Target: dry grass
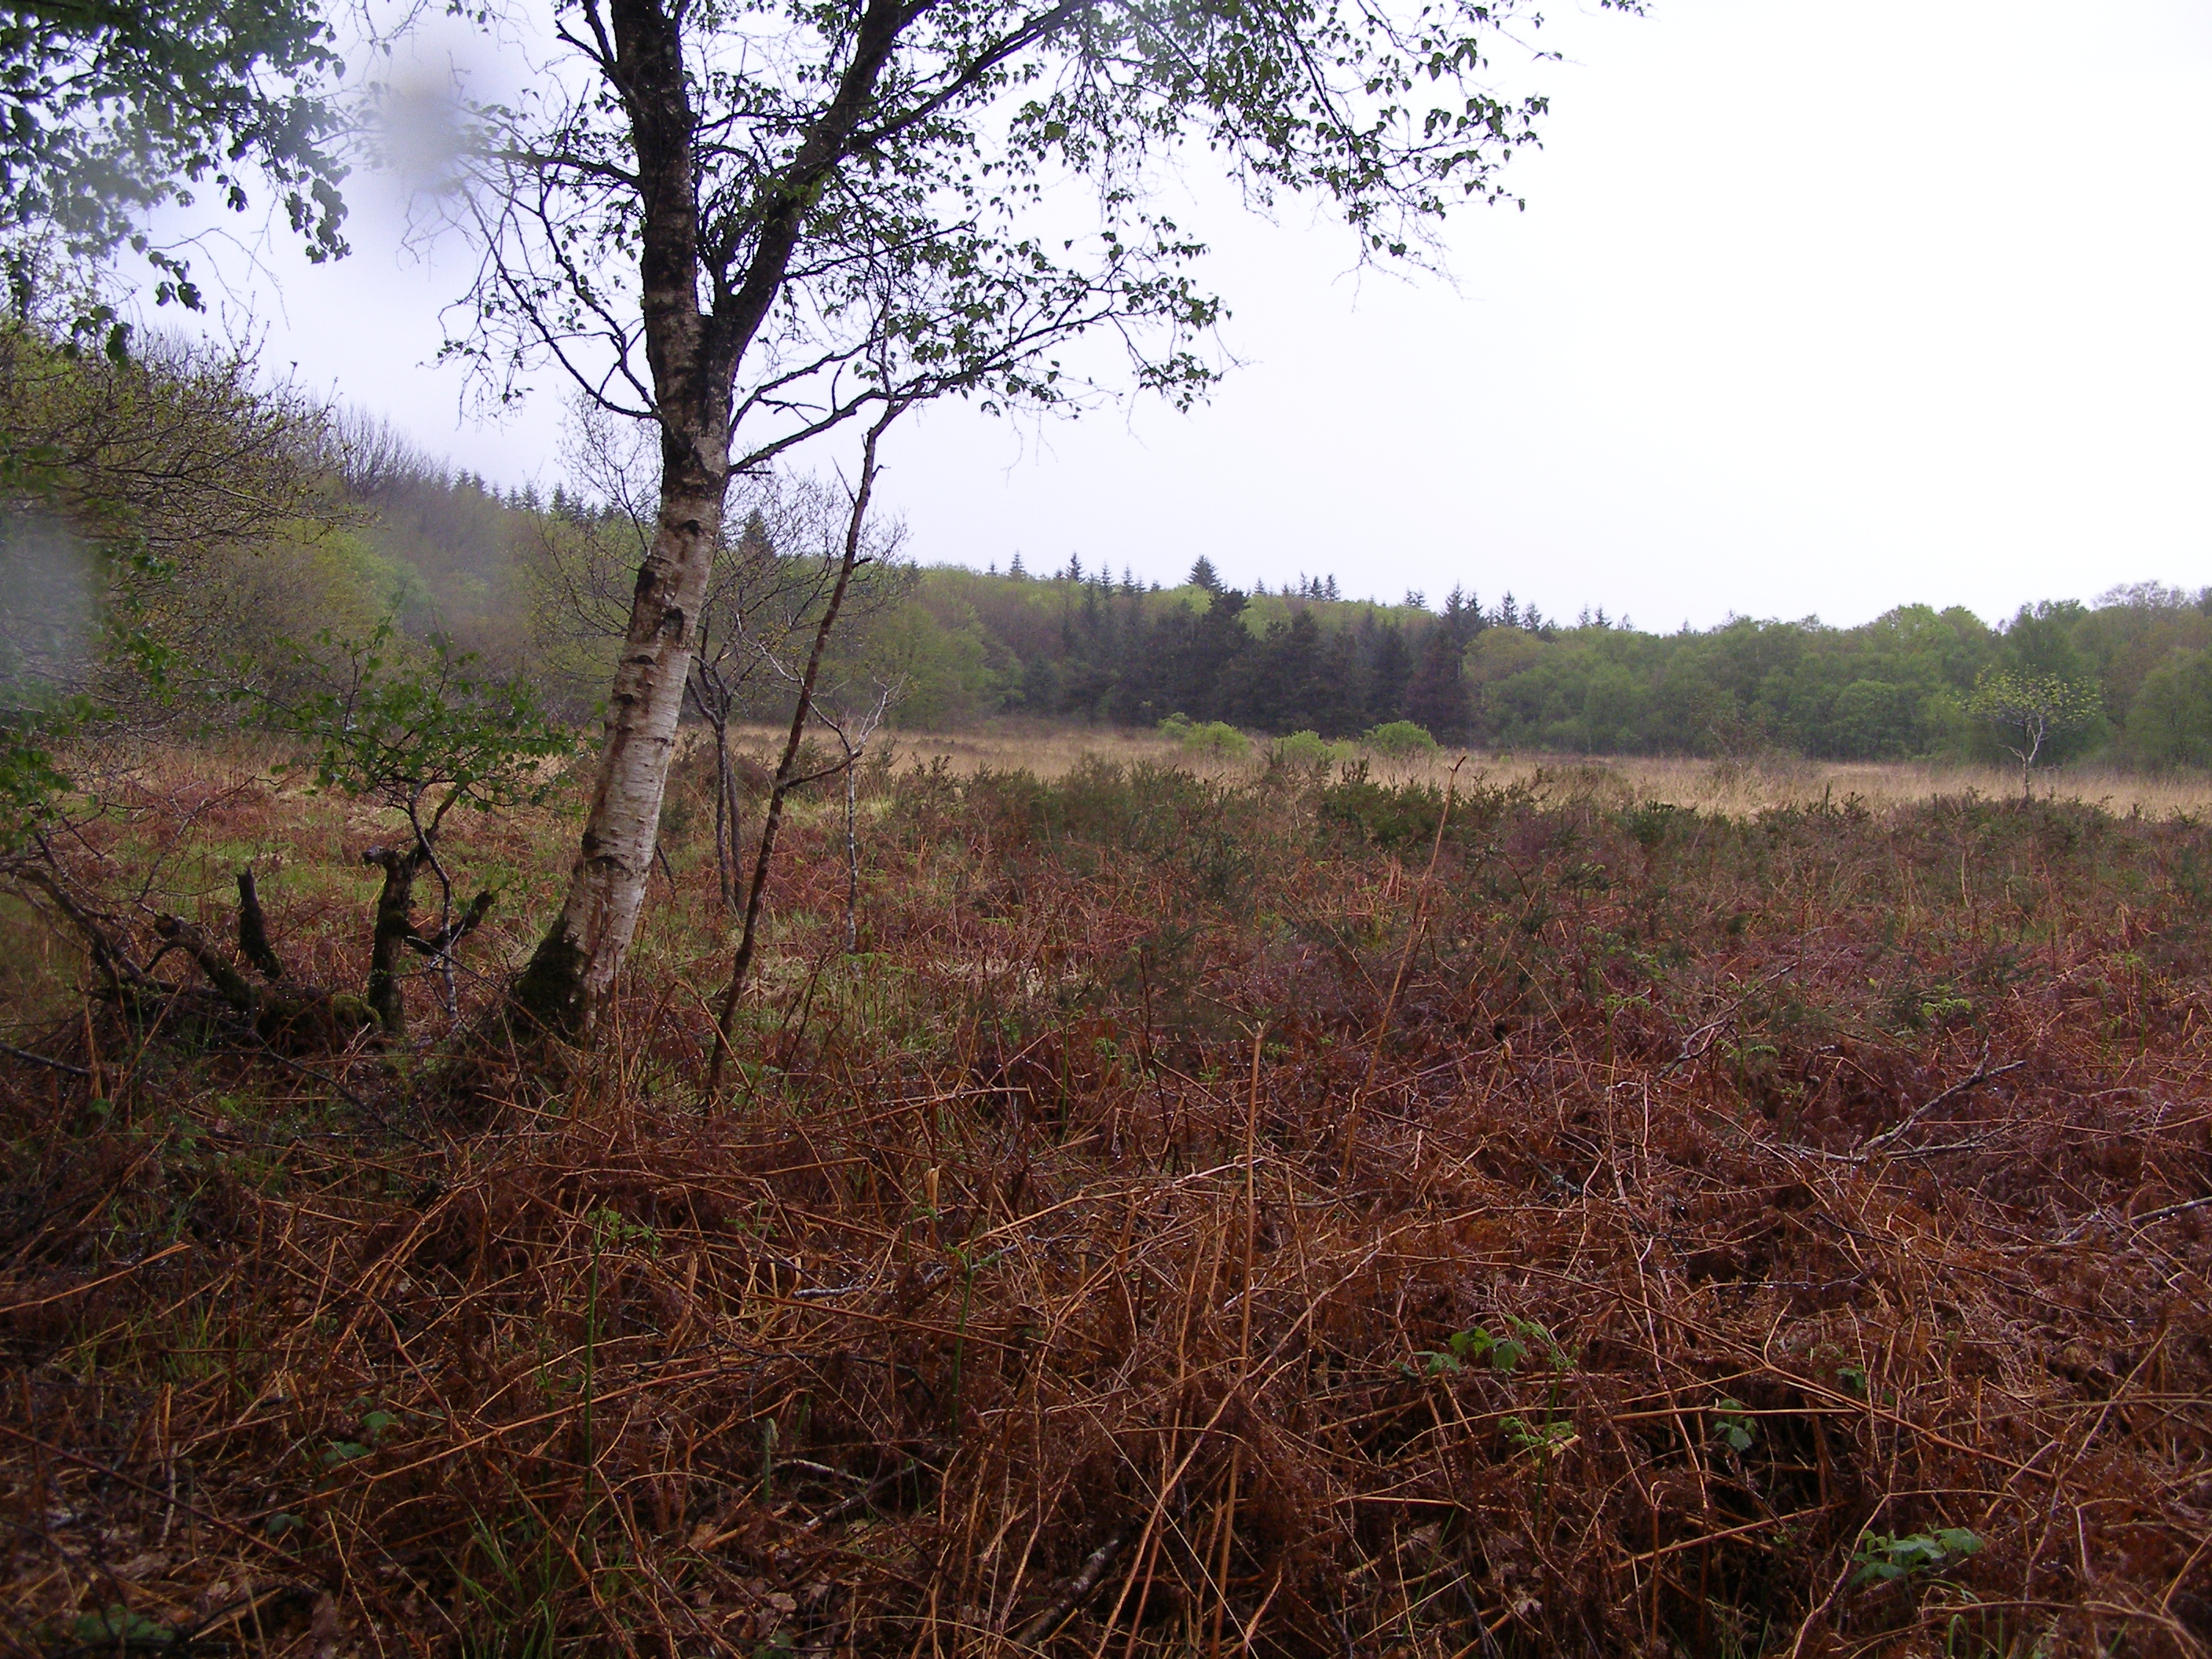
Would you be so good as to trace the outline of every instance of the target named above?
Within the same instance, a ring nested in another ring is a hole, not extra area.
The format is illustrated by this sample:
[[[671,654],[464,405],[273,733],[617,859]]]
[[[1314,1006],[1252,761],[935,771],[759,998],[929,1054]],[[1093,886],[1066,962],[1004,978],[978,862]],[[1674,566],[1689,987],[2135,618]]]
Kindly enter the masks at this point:
[[[1659,811],[1588,772],[1464,791],[1447,823],[1428,790],[1071,768],[1057,785],[992,773],[878,776],[863,957],[840,953],[838,847],[825,813],[802,814],[777,890],[773,968],[740,1035],[741,1097],[702,1114],[703,1012],[727,942],[690,838],[680,842],[602,1048],[562,1066],[358,1053],[279,1060],[210,1018],[151,1028],[72,991],[65,951],[46,969],[62,1015],[7,1037],[81,1071],[1,1061],[0,1511],[11,1528],[0,1626],[17,1652],[116,1651],[118,1638],[286,1654],[1515,1655],[2201,1655],[2212,1644],[2212,837],[2191,823],[1961,799],[1727,817]],[[88,884],[167,848],[166,892],[221,922],[217,875],[246,847],[270,860],[279,947],[329,983],[360,971],[354,834],[254,785],[170,774],[77,870]],[[472,829],[465,867],[547,871],[568,833],[561,818]],[[1951,1528],[1978,1547],[1911,1571],[1912,1544]],[[512,959],[533,918],[510,913],[478,963]]]
[[[1855,799],[1879,809],[1971,793],[2004,801],[2019,794],[2018,773],[1996,768],[1916,763],[1835,763],[1777,754],[1721,761],[1686,757],[1583,757],[1445,749],[1412,761],[1364,756],[1379,779],[1441,784],[1454,765],[1462,763],[1461,779],[1500,784],[1580,778],[1592,780],[1626,799],[1661,801],[1708,811],[1735,813]],[[1241,762],[1194,755],[1154,731],[1009,723],[968,732],[890,734],[889,740],[903,760],[925,762],[941,757],[958,776],[982,770],[1028,770],[1047,779],[1063,776],[1085,759],[1178,766],[1223,779],[1249,778],[1266,764],[1263,740]],[[2212,811],[2212,775],[2188,772],[2155,775],[2090,767],[2071,767],[2051,771],[2037,781],[2039,799],[2099,804],[2110,811],[2163,817]],[[763,726],[745,734],[754,747],[769,753],[778,735]]]

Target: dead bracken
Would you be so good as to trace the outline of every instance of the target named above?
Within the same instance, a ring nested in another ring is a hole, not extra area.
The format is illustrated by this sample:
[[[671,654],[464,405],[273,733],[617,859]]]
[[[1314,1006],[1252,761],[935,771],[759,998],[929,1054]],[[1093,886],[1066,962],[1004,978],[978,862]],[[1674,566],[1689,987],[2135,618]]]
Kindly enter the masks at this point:
[[[1430,783],[1086,763],[1061,778],[877,765],[865,775],[860,952],[847,953],[842,793],[796,808],[724,1101],[702,1100],[727,928],[706,842],[677,845],[593,1050],[526,1071],[470,1024],[527,949],[568,826],[562,802],[451,832],[501,902],[481,924],[458,1028],[434,977],[409,981],[415,1041],[296,1058],[204,994],[170,1018],[95,996],[64,933],[10,956],[0,1218],[0,1468],[12,1650],[421,1654],[2198,1655],[2212,1645],[2211,1042],[2212,835],[2193,820],[1971,797],[1717,813],[1655,805],[1587,772]],[[286,801],[212,757],[149,762],[141,813],[64,860],[88,892],[159,865],[162,902],[118,915],[185,915],[220,942],[249,854],[286,985],[359,985],[368,951],[358,829],[336,803]]]

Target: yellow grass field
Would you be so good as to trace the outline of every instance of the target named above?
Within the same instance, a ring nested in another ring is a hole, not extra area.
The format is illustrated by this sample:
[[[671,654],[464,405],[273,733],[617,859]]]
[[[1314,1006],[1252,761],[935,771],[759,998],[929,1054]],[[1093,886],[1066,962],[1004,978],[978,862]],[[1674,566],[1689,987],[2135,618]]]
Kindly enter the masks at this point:
[[[1457,763],[1462,782],[1546,780],[1559,793],[1586,792],[1735,815],[1776,806],[1857,799],[1873,809],[1967,794],[2007,799],[2018,793],[2018,774],[2005,769],[1917,763],[1833,763],[1780,754],[1721,761],[1691,757],[1605,757],[1443,749],[1412,761],[1366,755],[1378,781],[1442,782]],[[1085,757],[1178,765],[1202,775],[1243,778],[1264,767],[1267,745],[1257,739],[1245,756],[1232,760],[1189,750],[1169,737],[1150,731],[1009,724],[957,732],[892,732],[878,738],[898,768],[941,757],[955,774],[1023,769],[1046,779],[1060,777]],[[2073,800],[2156,818],[2212,811],[2212,774],[2138,774],[2094,767],[2067,767],[2039,775],[2037,798]],[[741,739],[749,751],[771,756],[784,734],[764,726],[745,728]]]

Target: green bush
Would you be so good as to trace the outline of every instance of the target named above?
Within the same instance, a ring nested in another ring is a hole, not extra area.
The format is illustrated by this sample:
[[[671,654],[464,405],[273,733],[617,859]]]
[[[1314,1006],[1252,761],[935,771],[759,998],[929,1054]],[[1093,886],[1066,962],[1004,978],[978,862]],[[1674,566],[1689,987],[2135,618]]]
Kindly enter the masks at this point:
[[[1425,728],[1411,721],[1401,720],[1376,726],[1365,733],[1363,743],[1378,754],[1392,758],[1404,758],[1435,751],[1438,746],[1435,739]]]
[[[1228,758],[1243,756],[1249,750],[1249,741],[1239,730],[1224,721],[1216,720],[1194,726],[1186,720],[1183,728],[1176,734],[1183,749],[1190,754]]]
[[[1425,846],[1434,839],[1445,805],[1443,793],[1430,784],[1418,783],[1399,787],[1371,781],[1363,765],[1347,769],[1345,777],[1322,788],[1318,801],[1322,824],[1350,832],[1359,841],[1384,849],[1401,850]]]
[[[1306,729],[1277,739],[1270,745],[1269,758],[1276,766],[1292,770],[1316,774],[1347,757],[1350,746],[1323,739],[1315,732]]]

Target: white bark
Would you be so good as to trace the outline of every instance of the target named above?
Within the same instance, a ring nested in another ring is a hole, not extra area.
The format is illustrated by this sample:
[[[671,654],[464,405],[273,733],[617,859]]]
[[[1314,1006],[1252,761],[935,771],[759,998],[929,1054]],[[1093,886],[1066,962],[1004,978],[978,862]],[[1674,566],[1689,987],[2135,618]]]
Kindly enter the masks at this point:
[[[718,480],[707,489],[669,492],[653,544],[640,574],[629,626],[610,697],[597,783],[562,910],[515,988],[516,1002],[539,1023],[576,1040],[586,1040],[633,938],[644,901],[690,659],[694,622],[707,586],[722,507]]]

